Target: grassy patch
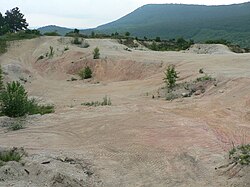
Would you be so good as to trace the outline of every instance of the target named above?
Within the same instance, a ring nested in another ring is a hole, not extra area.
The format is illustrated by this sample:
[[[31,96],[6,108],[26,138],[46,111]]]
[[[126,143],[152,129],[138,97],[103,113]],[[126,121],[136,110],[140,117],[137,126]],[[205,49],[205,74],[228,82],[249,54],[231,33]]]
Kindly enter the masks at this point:
[[[216,79],[211,76],[206,74],[206,75],[203,76],[196,79],[197,82],[212,81],[215,81]]]
[[[16,148],[12,148],[14,149],[8,150],[0,151],[0,165],[2,166],[6,163],[4,162],[14,161],[19,162],[21,159],[23,155],[24,154],[21,154]]]
[[[102,102],[98,101],[86,102],[81,104],[81,105],[88,106],[95,106],[93,107],[102,106],[108,106],[112,105],[111,100],[111,99],[106,96],[104,97]]]

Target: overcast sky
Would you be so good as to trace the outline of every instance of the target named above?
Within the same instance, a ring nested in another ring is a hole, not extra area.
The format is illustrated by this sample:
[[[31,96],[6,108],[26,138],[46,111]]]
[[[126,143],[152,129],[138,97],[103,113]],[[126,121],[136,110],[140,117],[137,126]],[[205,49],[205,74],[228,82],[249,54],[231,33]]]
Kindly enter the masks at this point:
[[[73,28],[92,28],[97,26],[103,24],[113,21],[131,12],[137,8],[143,5],[148,4],[178,3],[185,4],[198,4],[213,5],[230,4],[246,2],[248,0],[218,0],[214,1],[210,0],[0,0],[0,11],[3,15],[5,11],[15,7],[20,7],[21,11],[25,16],[30,27],[37,27],[49,25],[56,25],[68,27]]]

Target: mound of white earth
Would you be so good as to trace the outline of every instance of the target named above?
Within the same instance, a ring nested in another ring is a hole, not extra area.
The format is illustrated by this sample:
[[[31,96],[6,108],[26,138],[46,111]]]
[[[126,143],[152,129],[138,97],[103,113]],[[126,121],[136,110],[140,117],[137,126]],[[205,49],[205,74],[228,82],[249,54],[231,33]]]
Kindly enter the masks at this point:
[[[194,45],[190,47],[187,51],[188,52],[198,54],[228,54],[233,53],[227,46],[220,44],[194,44]]]

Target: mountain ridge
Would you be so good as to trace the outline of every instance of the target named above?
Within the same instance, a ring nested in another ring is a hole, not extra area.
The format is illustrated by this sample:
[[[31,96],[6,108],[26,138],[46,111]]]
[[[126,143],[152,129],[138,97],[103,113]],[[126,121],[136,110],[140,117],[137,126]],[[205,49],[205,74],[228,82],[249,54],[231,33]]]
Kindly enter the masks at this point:
[[[250,2],[228,5],[215,5],[211,6],[205,5],[169,4],[148,4],[141,7],[117,20],[97,27],[93,29],[80,30],[88,35],[92,31],[108,34],[116,32],[122,33],[129,32],[133,35],[141,38],[143,37],[154,38],[158,36],[164,39],[169,39],[182,37],[200,42],[211,39],[225,39],[245,47],[250,47]]]

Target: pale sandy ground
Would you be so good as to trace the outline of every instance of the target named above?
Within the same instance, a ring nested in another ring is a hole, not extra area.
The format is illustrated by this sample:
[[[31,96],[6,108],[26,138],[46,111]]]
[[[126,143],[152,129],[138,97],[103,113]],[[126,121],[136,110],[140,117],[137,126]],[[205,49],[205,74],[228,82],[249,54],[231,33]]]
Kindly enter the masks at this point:
[[[181,52],[125,51],[125,47],[112,40],[87,40],[90,45],[88,49],[81,48],[71,45],[69,39],[61,39],[57,37],[44,37],[37,39],[17,42],[11,46],[8,52],[0,57],[0,63],[7,74],[6,81],[27,77],[28,81],[25,85],[30,95],[40,98],[43,102],[55,104],[56,112],[48,115],[31,117],[25,129],[13,132],[6,132],[6,128],[0,128],[0,137],[1,147],[24,147],[29,154],[25,166],[12,166],[18,169],[19,174],[15,175],[11,172],[0,175],[0,186],[129,186],[250,186],[249,169],[245,168],[234,175],[238,168],[231,170],[215,170],[215,168],[228,162],[227,157],[228,150],[232,149],[232,141],[236,145],[243,143],[249,143],[250,137],[250,54],[235,54],[227,51],[225,47],[218,46],[213,54],[196,54],[195,50],[187,52]],[[218,85],[212,87],[203,95],[185,99],[179,99],[171,102],[160,99],[151,99],[152,95],[157,93],[157,89],[163,86],[163,71],[168,64],[175,64],[180,77],[179,81],[188,81],[201,76],[198,69],[203,68],[206,73],[217,78]],[[82,67],[87,64],[93,69],[95,79],[90,82],[77,81],[73,82],[66,80],[71,78]],[[81,106],[82,102],[101,100],[106,94],[112,99],[112,106],[104,107],[89,107]],[[54,46],[55,52],[53,59],[35,60],[41,55],[49,51],[49,46]],[[101,60],[92,60],[92,51],[97,45],[100,49],[101,55]],[[63,158],[67,157],[77,159],[79,163],[59,162],[58,157]],[[87,175],[85,170],[76,166],[83,165],[94,174]],[[52,163],[44,165],[40,163],[49,159]],[[29,174],[23,172],[24,167],[29,170]],[[69,51],[62,51],[68,45]]]

